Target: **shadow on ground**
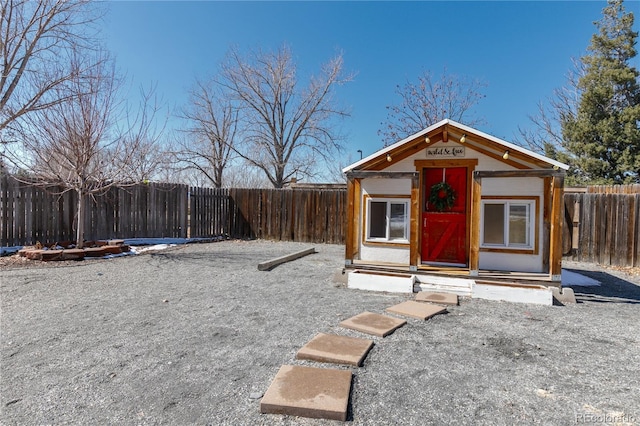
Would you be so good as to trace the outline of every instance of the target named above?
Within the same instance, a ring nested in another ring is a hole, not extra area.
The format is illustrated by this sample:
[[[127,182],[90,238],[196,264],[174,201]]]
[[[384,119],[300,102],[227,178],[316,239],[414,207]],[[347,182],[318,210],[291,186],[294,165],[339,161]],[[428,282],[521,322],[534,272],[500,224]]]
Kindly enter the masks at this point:
[[[615,303],[640,304],[640,286],[624,279],[617,277],[606,272],[595,271],[575,270],[568,269],[573,272],[581,274],[599,281],[602,285],[585,287],[579,286],[572,286],[578,302]]]

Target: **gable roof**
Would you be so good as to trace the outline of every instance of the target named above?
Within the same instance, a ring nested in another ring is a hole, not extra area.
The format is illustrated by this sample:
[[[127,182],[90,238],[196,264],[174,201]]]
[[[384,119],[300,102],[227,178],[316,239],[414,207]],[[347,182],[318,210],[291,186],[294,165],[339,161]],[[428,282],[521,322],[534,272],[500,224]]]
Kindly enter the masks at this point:
[[[516,153],[532,162],[545,164],[549,166],[566,170],[570,167],[565,164],[549,158],[522,147],[498,138],[462,124],[449,119],[445,119],[378,151],[344,168],[343,173],[364,168],[385,158],[389,154],[395,153],[405,148],[405,145],[416,144],[417,141],[423,141],[426,136],[441,128],[446,129],[450,127],[469,137],[481,139],[490,144],[493,144],[498,151],[506,150],[512,153]]]

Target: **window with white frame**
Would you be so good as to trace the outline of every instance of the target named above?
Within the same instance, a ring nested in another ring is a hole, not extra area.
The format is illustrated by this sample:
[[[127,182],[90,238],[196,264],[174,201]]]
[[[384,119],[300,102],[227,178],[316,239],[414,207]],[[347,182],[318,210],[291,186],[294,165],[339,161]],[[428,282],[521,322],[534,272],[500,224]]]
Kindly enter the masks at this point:
[[[408,243],[409,235],[409,199],[401,198],[368,198],[366,205],[366,240],[374,242]]]
[[[487,248],[530,249],[534,249],[536,224],[536,199],[530,199],[522,200],[482,199],[482,208],[481,247]]]

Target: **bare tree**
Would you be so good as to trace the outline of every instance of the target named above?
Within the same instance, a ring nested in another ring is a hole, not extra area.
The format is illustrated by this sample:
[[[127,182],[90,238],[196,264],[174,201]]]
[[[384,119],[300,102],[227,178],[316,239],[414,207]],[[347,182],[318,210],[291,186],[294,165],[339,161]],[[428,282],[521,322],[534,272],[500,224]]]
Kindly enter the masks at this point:
[[[297,86],[296,67],[289,48],[283,47],[275,52],[253,52],[245,58],[237,50],[232,49],[222,67],[221,83],[239,104],[244,134],[243,144],[232,147],[233,151],[249,163],[262,170],[275,188],[282,188],[293,176],[301,177],[311,175],[318,160],[332,161],[332,154],[342,149],[340,139],[332,124],[333,119],[346,116],[347,112],[336,105],[334,95],[335,87],[349,81],[353,78],[343,74],[343,58],[340,54],[323,65],[319,76],[311,77],[308,85],[303,90]]]
[[[223,187],[223,174],[232,159],[233,148],[235,148],[238,134],[239,111],[230,98],[221,91],[222,87],[212,80],[206,83],[198,80],[190,93],[189,106],[183,110],[182,117],[190,123],[186,131],[188,139],[178,141],[174,154],[177,160],[185,164],[187,168],[193,169],[204,175],[214,187],[219,188]]]
[[[71,63],[78,72],[63,86],[59,86],[54,89],[57,98],[64,101],[53,104],[48,108],[37,110],[25,116],[21,128],[21,147],[12,153],[12,160],[31,172],[30,179],[35,178],[37,184],[44,186],[61,185],[64,191],[75,191],[78,197],[76,239],[77,247],[83,247],[84,223],[83,218],[87,196],[93,196],[104,192],[116,184],[133,184],[135,171],[139,169],[140,163],[137,155],[142,147],[150,142],[148,128],[144,123],[152,121],[151,117],[141,120],[131,120],[137,127],[137,132],[130,127],[124,131],[118,128],[118,122],[123,120],[121,104],[116,99],[121,82],[116,76],[113,62],[106,56],[99,57],[90,68],[85,67],[87,62],[77,55]]]
[[[13,121],[30,112],[42,110],[67,99],[68,91],[58,90],[76,75],[78,70],[73,68],[66,59],[70,52],[89,47],[91,37],[87,35],[91,24],[98,17],[90,0],[3,0],[0,4],[0,54],[1,58],[0,95],[0,135]]]
[[[272,183],[267,178],[264,172],[260,169],[243,161],[236,161],[227,168],[225,181],[227,187],[234,188],[267,188],[272,187]]]
[[[122,149],[118,150],[119,157],[114,159],[120,163],[122,176],[126,176],[133,182],[147,182],[153,178],[159,170],[167,166],[168,158],[168,152],[162,140],[164,135],[168,118],[168,114],[162,119],[158,116],[162,109],[162,105],[156,95],[157,91],[155,85],[145,89],[140,87],[140,101],[134,112],[128,106],[125,114],[124,127],[120,126],[118,132],[123,140]],[[119,179],[121,185],[123,179]]]
[[[387,146],[442,120],[448,118],[472,126],[481,124],[484,120],[473,117],[472,110],[485,96],[482,91],[487,85],[483,82],[456,75],[448,74],[445,67],[441,76],[436,79],[430,71],[426,71],[418,77],[417,83],[407,81],[404,86],[396,85],[396,94],[400,96],[401,104],[387,106],[388,113],[386,121],[381,123],[383,127],[378,131],[378,135],[382,137],[384,145]]]
[[[562,133],[561,123],[570,117],[576,117],[581,94],[579,86],[579,80],[585,73],[584,65],[578,60],[574,58],[572,62],[572,66],[566,76],[567,80],[565,85],[554,90],[553,95],[547,100],[547,104],[539,102],[537,114],[528,116],[533,128],[519,127],[519,137],[517,141],[520,145],[525,145],[532,150],[556,158],[557,150],[563,146],[564,140]]]

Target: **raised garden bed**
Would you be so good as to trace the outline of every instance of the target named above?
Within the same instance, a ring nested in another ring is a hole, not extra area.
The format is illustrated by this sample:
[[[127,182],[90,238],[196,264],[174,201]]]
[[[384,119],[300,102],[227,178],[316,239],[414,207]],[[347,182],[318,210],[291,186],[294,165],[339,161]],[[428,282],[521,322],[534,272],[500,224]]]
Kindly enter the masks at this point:
[[[130,251],[130,247],[124,243],[124,240],[110,240],[106,241],[93,241],[85,242],[82,249],[76,248],[75,244],[71,242],[60,242],[50,245],[37,244],[33,246],[26,246],[17,252],[21,256],[33,260],[50,261],[73,260],[82,260],[86,257],[101,257],[115,254],[119,254]]]

